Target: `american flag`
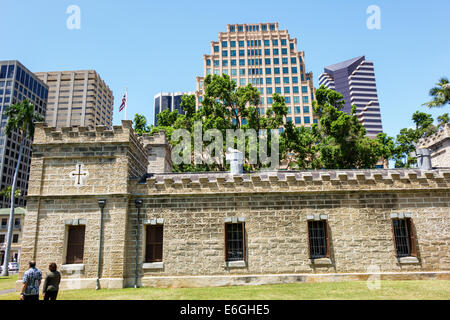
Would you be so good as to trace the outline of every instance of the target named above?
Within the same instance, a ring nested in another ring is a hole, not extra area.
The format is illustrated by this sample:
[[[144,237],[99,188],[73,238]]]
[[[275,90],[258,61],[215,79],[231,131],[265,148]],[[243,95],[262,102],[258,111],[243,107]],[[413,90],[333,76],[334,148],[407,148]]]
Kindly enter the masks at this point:
[[[125,108],[127,101],[127,92],[126,92],[123,97],[122,102],[121,106],[120,104],[119,112],[120,112]]]

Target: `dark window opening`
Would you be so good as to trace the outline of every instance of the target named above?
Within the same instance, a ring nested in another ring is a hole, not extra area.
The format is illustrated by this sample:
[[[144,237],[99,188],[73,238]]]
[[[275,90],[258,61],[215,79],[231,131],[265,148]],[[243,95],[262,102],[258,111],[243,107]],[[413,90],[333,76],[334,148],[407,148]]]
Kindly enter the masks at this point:
[[[395,244],[396,253],[398,258],[412,256],[416,256],[416,247],[413,226],[412,220],[408,218],[403,219],[392,219]]]
[[[76,264],[83,263],[84,246],[85,236],[85,226],[70,226],[68,232],[67,254],[66,257],[66,264]]]
[[[162,262],[163,254],[163,225],[148,225],[146,233],[146,247],[145,262]]]
[[[318,221],[308,221],[309,252],[311,259],[322,258],[329,258],[329,242],[328,235],[327,220],[322,220]]]
[[[230,223],[225,225],[225,239],[226,257],[226,261],[239,261],[244,260],[245,254],[244,238],[245,239],[244,233],[245,231],[244,223]]]

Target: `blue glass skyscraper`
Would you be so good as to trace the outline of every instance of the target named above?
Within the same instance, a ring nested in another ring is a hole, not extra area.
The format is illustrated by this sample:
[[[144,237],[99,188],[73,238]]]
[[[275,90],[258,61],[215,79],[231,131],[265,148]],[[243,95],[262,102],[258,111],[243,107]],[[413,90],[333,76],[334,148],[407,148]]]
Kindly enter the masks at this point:
[[[350,114],[352,109],[353,104],[357,107],[356,115],[367,131],[367,136],[374,138],[379,133],[383,132],[381,114],[376,85],[374,66],[373,61],[367,61],[364,56],[362,56],[329,66],[324,69],[324,73],[319,76],[319,85],[323,85],[327,88],[334,90],[342,94],[345,101],[345,105],[343,111]]]
[[[19,152],[20,143],[19,138],[19,132],[12,132],[10,136],[5,136],[4,130],[8,119],[5,114],[5,110],[11,105],[27,99],[35,105],[35,111],[45,116],[47,106],[48,90],[48,86],[18,61],[14,60],[10,61],[0,61],[0,113],[1,117],[0,132],[0,188],[2,189],[13,184],[12,182]],[[27,193],[31,156],[31,140],[25,137],[25,147],[19,170],[17,184],[17,188],[21,190],[21,196],[16,199],[16,206],[25,206],[25,197]],[[0,196],[0,207],[10,207],[10,200]]]

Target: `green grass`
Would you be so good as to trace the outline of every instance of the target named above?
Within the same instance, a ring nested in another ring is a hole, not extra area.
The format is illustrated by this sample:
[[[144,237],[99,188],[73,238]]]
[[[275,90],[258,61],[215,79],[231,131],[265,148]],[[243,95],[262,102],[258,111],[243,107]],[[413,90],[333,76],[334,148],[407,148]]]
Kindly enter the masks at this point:
[[[250,300],[254,299],[285,300],[320,299],[361,299],[365,300],[380,299],[439,299],[450,300],[450,280],[421,280],[419,281],[381,281],[381,288],[377,290],[369,290],[365,281],[318,283],[304,283],[273,285],[205,288],[141,288],[137,289],[131,288],[112,290],[81,290],[61,291],[57,299],[62,300],[167,300],[171,299],[178,300]],[[16,292],[0,296],[0,300],[15,300],[20,297]]]
[[[0,277],[0,291],[3,290],[11,289],[15,288],[15,283],[17,280],[17,273],[16,275],[12,275],[7,277]]]

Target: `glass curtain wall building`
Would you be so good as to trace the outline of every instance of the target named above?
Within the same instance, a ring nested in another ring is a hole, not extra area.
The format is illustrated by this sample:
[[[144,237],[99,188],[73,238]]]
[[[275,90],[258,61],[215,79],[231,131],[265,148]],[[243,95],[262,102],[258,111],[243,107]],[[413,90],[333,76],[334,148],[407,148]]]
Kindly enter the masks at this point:
[[[219,32],[218,41],[211,41],[211,54],[203,55],[204,71],[203,76],[197,77],[196,106],[201,106],[204,90],[203,86],[205,77],[210,74],[227,74],[240,86],[245,86],[250,83],[259,90],[261,98],[259,109],[260,114],[264,114],[273,102],[273,94],[277,93],[284,97],[288,108],[287,121],[292,121],[297,127],[302,126],[310,127],[312,123],[317,123],[317,119],[313,116],[312,103],[314,97],[313,77],[312,72],[306,72],[304,51],[299,51],[297,39],[290,36],[287,30],[279,30],[278,23],[259,23],[257,24],[237,24],[227,25],[227,32]]]
[[[0,139],[0,157],[1,189],[12,185],[13,176],[17,163],[19,152],[20,143],[19,138],[19,132],[15,131],[9,136],[5,135],[4,131],[8,120],[5,114],[5,110],[11,105],[27,99],[33,103],[35,107],[35,111],[40,113],[45,117],[47,106],[48,90],[48,86],[44,83],[34,74],[17,61],[0,61],[0,108],[1,116]],[[25,147],[19,169],[17,184],[17,188],[21,190],[21,196],[15,200],[17,206],[26,206],[25,197],[27,193],[31,156],[31,140],[25,137]],[[0,206],[3,208],[10,207],[10,200],[2,196],[0,199]]]
[[[185,114],[181,107],[181,97],[184,95],[195,95],[195,92],[172,92],[174,93],[166,92],[160,92],[154,96],[154,125],[157,126],[157,114],[165,110],[173,111],[177,110],[179,114]]]
[[[367,131],[367,136],[374,138],[379,133],[383,131],[375,77],[374,66],[373,62],[366,60],[364,56],[355,58],[336,64],[324,68],[324,73],[319,76],[319,85],[323,85],[328,88],[339,92],[344,96],[345,104],[343,111],[350,114],[352,109],[352,105],[357,106],[357,114],[359,121],[363,124]]]

